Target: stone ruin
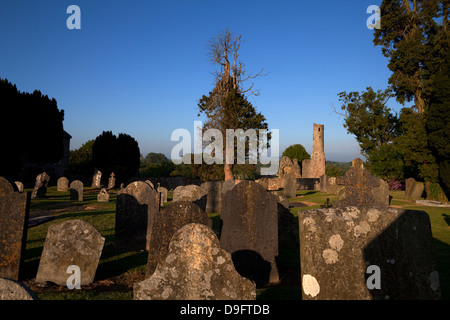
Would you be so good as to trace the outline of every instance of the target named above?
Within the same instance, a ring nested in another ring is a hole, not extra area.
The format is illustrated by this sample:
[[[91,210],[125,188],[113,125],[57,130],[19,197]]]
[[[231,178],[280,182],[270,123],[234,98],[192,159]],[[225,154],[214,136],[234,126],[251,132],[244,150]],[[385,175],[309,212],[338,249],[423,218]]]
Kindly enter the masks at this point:
[[[295,159],[291,160],[288,156],[283,156],[280,160],[279,164],[279,168],[277,176],[280,178],[284,178],[288,176],[290,176],[294,178],[300,178],[302,177],[301,173],[301,169],[298,163],[297,159]]]

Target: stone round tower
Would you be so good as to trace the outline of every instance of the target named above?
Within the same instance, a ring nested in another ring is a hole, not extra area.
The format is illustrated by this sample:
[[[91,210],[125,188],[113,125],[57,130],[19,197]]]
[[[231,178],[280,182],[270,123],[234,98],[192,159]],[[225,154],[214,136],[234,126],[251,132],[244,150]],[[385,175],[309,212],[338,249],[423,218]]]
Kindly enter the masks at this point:
[[[314,123],[313,128],[313,150],[311,158],[313,165],[313,178],[319,178],[325,174],[325,164],[324,141],[324,125]]]

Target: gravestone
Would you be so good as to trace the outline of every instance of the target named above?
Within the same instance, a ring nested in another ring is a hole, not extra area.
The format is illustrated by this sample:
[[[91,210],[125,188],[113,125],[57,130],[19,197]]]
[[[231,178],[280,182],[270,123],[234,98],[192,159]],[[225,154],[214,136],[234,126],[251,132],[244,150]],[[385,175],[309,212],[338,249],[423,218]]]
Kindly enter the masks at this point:
[[[101,172],[97,169],[96,168],[92,179],[92,183],[91,187],[94,188],[101,188],[101,182],[102,172]]]
[[[145,184],[146,183],[153,189],[155,189],[154,184],[149,180],[145,180]]]
[[[221,248],[219,241],[213,230],[202,224],[190,223],[177,230],[171,239],[167,252],[167,256],[159,262],[154,273],[147,279],[134,285],[133,291],[135,300],[254,300],[256,296],[256,287],[251,281],[239,275],[234,268],[230,254]]]
[[[157,201],[157,193],[147,183],[140,181],[136,181],[131,183],[117,193],[115,228],[115,244],[117,248],[133,250],[148,250],[149,246],[150,235],[152,228],[154,218],[159,209],[159,205]]]
[[[359,300],[368,299],[397,299],[408,300],[440,298],[439,278],[434,260],[434,249],[429,216],[423,211],[404,210],[385,207],[340,207],[338,208],[303,210],[299,211],[300,255],[303,299]],[[375,286],[379,282],[379,288]]]
[[[222,188],[222,181],[210,181],[202,183],[201,188],[202,189],[204,194],[207,194],[206,209],[206,213],[219,213],[221,212]]]
[[[320,177],[320,191],[323,192],[328,193],[328,176],[325,174]]]
[[[97,201],[100,202],[109,202],[110,195],[109,195],[108,191],[104,188],[102,188],[98,194],[97,197]]]
[[[25,250],[30,202],[30,193],[19,193],[14,182],[10,181],[4,177],[0,177],[0,277],[8,278],[15,280],[19,280],[21,275],[21,266]]]
[[[204,211],[206,210],[207,199],[207,195],[204,190],[200,187],[196,185],[189,185],[185,186],[179,186],[174,189],[173,194],[173,202],[180,201],[188,201],[192,202],[196,204]]]
[[[297,240],[297,235],[298,233],[295,227],[295,221],[294,214],[290,213],[289,209],[282,204],[283,203],[277,202],[278,216],[278,242],[279,248],[286,248],[290,249],[298,247]]]
[[[108,181],[108,189],[113,189],[115,186],[116,181],[114,172],[112,172]]]
[[[296,196],[296,179],[291,175],[287,175],[284,179],[284,190],[283,195],[287,198],[292,198]]]
[[[167,202],[168,192],[167,188],[159,186],[158,185],[157,191],[159,195],[160,199],[160,206],[162,206]]]
[[[424,188],[424,184],[421,182],[417,182],[414,178],[410,178],[405,180],[406,184],[405,189],[405,196],[407,200],[411,200],[412,201],[420,199],[422,195]]]
[[[151,232],[149,253],[148,256],[147,272],[146,273],[147,277],[151,276],[155,270],[158,262],[165,258],[167,254],[170,240],[177,230],[187,224],[192,223],[197,223],[204,224],[209,227],[212,227],[212,221],[202,209],[194,203],[187,201],[177,201],[164,208],[156,214]]]
[[[70,200],[79,201],[83,201],[83,196],[84,188],[83,183],[79,180],[75,180],[70,183]]]
[[[97,230],[92,225],[85,221],[81,220],[67,220],[60,223],[51,225],[48,230],[39,264],[36,280],[39,283],[52,282],[56,284],[66,286],[67,280],[71,275],[67,272],[68,267],[72,265],[79,266],[81,278],[80,285],[86,285],[91,284],[94,280],[95,275],[104,244],[105,240]]]
[[[35,184],[34,189],[32,193],[31,198],[44,198],[46,195],[46,193],[50,177],[46,172],[40,173],[42,174],[37,175]]]
[[[68,191],[69,184],[69,180],[65,177],[60,177],[57,181],[57,191],[66,192]]]
[[[226,192],[223,198],[221,215],[222,225],[220,241],[222,248],[231,253],[236,269],[241,275],[250,279],[256,282],[257,286],[277,282],[279,279],[278,270],[276,265],[275,258],[278,254],[278,214],[276,198],[257,183],[253,181],[242,181]]]
[[[15,181],[16,186],[18,190],[18,192],[22,192],[24,191],[24,187],[23,183],[19,181]]]
[[[346,175],[337,178],[336,183],[345,187],[338,192],[338,200],[332,204],[334,206],[389,206],[389,201],[388,184],[383,180],[372,176],[369,171],[364,168],[363,161],[358,158],[352,161],[352,167],[344,174]]]
[[[39,300],[36,294],[24,284],[10,279],[4,278],[0,278],[0,300]]]

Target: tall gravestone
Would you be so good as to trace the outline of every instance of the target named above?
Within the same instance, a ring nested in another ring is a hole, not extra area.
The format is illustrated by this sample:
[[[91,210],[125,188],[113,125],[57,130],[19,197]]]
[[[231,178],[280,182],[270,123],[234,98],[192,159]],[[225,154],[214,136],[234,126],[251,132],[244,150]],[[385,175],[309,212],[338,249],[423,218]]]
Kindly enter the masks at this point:
[[[417,182],[414,178],[410,178],[405,180],[405,196],[407,200],[412,200],[412,201],[420,199],[422,195],[424,188],[424,184],[421,182]]]
[[[108,180],[108,189],[113,189],[115,187],[116,181],[114,172],[113,171],[110,175],[110,176]]]
[[[172,237],[178,229],[189,223],[200,223],[212,228],[212,221],[202,209],[194,203],[187,201],[179,201],[172,203],[161,211],[157,213],[153,223],[150,239],[150,245],[148,257],[147,271],[146,273],[147,277],[151,276],[155,270],[158,262],[165,258],[167,254],[170,241]]]
[[[46,193],[50,177],[46,172],[40,173],[42,174],[37,175],[35,185],[32,193],[31,198],[44,198],[46,195]]]
[[[27,226],[29,214],[30,198],[30,193],[19,193],[14,182],[10,181],[4,177],[0,177],[0,277],[9,278],[15,280],[19,280],[21,273],[21,262],[22,264],[25,249],[27,233]]]
[[[160,200],[160,206],[163,206],[168,200],[167,201],[168,193],[168,189],[164,187],[158,185],[157,192],[158,192]]]
[[[202,224],[190,223],[177,230],[169,242],[166,258],[159,261],[155,271],[148,279],[134,285],[134,300],[254,300],[256,296],[256,287],[251,281],[240,276],[236,271],[229,253],[221,249],[219,241],[213,230]]]
[[[96,169],[93,176],[92,180],[92,184],[91,187],[94,188],[101,188],[101,182],[102,172],[101,172],[97,169]]]
[[[69,184],[69,180],[65,177],[60,177],[57,181],[57,191],[63,192],[67,192],[68,190]]]
[[[43,249],[36,278],[36,282],[43,283],[48,281],[56,284],[65,286],[70,275],[67,271],[69,266],[79,266],[81,278],[80,285],[86,285],[91,284],[94,280],[95,275],[104,244],[105,240],[97,230],[90,224],[82,220],[67,220],[60,223],[51,225],[48,230]]]
[[[70,183],[70,199],[76,201],[83,201],[84,187],[83,183],[79,180],[76,180]]]
[[[296,196],[296,180],[293,175],[286,175],[284,179],[284,196],[287,198],[292,198]]]
[[[389,299],[397,300],[436,299],[440,296],[440,284],[433,253],[434,249],[430,221],[426,212],[420,211],[396,209],[387,207],[340,207],[339,208],[299,210],[300,257],[303,298],[310,300],[346,300]]]
[[[353,160],[351,168],[342,177],[338,177],[336,181],[338,185],[342,185],[345,187],[338,192],[338,200],[332,205],[337,206],[389,206],[389,191],[387,182],[381,179],[372,176],[368,170],[364,168],[363,161],[358,158]]]
[[[221,212],[222,194],[222,186],[223,182],[221,181],[210,181],[202,183],[201,188],[206,195],[207,193],[206,209],[206,213],[213,213],[211,212],[219,213]]]
[[[157,193],[147,183],[140,181],[136,181],[129,184],[124,188],[118,192],[116,204],[115,235],[115,243],[116,247],[132,250],[148,250],[149,246],[150,235],[155,216],[159,209],[159,205],[157,201]]]
[[[221,247],[231,253],[237,271],[242,275],[255,281],[257,285],[278,282],[279,278],[278,271],[275,258],[278,254],[278,214],[276,198],[265,190],[261,185],[253,181],[242,181],[232,189],[226,192],[223,198],[221,218],[222,222],[222,227],[220,239]]]

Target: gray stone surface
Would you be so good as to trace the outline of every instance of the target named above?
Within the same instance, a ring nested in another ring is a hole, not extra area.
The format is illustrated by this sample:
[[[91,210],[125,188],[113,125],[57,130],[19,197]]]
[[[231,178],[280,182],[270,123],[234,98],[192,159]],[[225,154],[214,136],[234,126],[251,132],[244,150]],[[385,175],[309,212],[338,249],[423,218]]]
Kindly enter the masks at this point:
[[[159,194],[160,202],[160,206],[163,206],[165,202],[166,203],[168,202],[167,198],[168,196],[168,189],[164,187],[160,186],[158,186],[157,191]]]
[[[70,199],[76,201],[83,201],[84,187],[83,183],[79,180],[75,180],[70,183]]]
[[[221,212],[222,194],[222,186],[223,182],[221,181],[210,181],[208,182],[204,182],[201,186],[203,193],[207,195],[206,209],[206,213],[219,213]]]
[[[39,300],[36,294],[24,284],[10,279],[4,278],[0,278],[0,300]]]
[[[19,193],[15,183],[3,177],[0,177],[0,277],[9,278],[15,280],[20,280],[21,272],[21,264],[23,260],[27,235],[27,226],[29,214],[30,200],[30,193]]]
[[[156,268],[158,262],[165,258],[167,254],[170,240],[177,230],[189,223],[197,223],[204,224],[211,228],[212,224],[212,221],[202,209],[194,203],[187,201],[177,201],[164,208],[156,215],[151,232],[150,245],[148,257],[148,261],[146,275],[148,277],[152,275]]]
[[[91,187],[94,188],[101,188],[101,181],[102,173],[97,169],[95,169],[94,175],[93,175]]]
[[[416,180],[412,178],[408,178],[407,181],[405,189],[405,196],[407,200],[415,201],[420,199],[424,190],[424,184],[421,182],[414,181]]]
[[[222,223],[222,227],[220,239],[221,247],[232,254],[233,261],[238,272],[243,276],[255,281],[258,286],[279,281],[278,271],[275,258],[278,254],[278,214],[276,198],[259,184],[253,181],[242,181],[233,188],[225,193],[222,205],[222,212],[220,216]]]
[[[277,175],[278,177],[283,178],[287,177],[288,175],[293,177],[294,178],[301,178],[301,169],[296,158],[291,160],[288,156],[284,156],[280,159],[279,166],[279,167]]]
[[[353,160],[352,166],[345,174],[345,175],[336,179],[337,184],[345,187],[338,192],[338,200],[332,204],[335,206],[389,206],[389,201],[388,186],[387,182],[372,176],[368,170],[364,168],[363,161],[358,158]]]
[[[299,211],[300,255],[303,299],[361,300],[374,299],[436,299],[440,297],[439,278],[434,260],[434,249],[430,221],[426,212],[388,208],[376,208],[338,207],[340,208],[319,209]],[[369,287],[366,283],[375,284],[377,276],[369,266],[379,267],[380,288]]]
[[[67,192],[69,187],[69,180],[65,177],[60,177],[57,181],[57,191],[63,192]]]
[[[115,246],[118,248],[133,250],[148,250],[149,246],[150,236],[155,215],[159,210],[159,205],[156,191],[151,188],[147,183],[140,181],[136,181],[131,183],[117,193],[115,228]]]
[[[37,175],[35,184],[34,189],[32,193],[31,198],[44,198],[46,195],[46,193],[50,177],[46,172],[40,173],[42,174]]]
[[[256,296],[256,286],[249,280],[242,277],[235,271],[230,254],[220,248],[220,244],[213,230],[202,224],[191,223],[180,228],[173,236],[168,247],[168,255],[159,262],[155,271],[150,278],[134,285],[134,300],[254,300]]]
[[[110,196],[108,192],[105,188],[102,188],[98,194],[97,197],[97,201],[100,202],[109,202]]]
[[[292,198],[296,196],[296,182],[295,178],[291,175],[286,175],[284,179],[284,190],[283,195],[287,198]]]
[[[205,191],[200,186],[194,185],[189,185],[185,186],[179,186],[174,189],[173,194],[173,201],[188,201],[192,202],[196,204],[204,211],[206,211],[207,195]]]
[[[43,249],[36,278],[36,282],[40,283],[51,282],[60,285],[67,285],[67,280],[71,275],[67,273],[67,269],[71,264],[80,267],[81,281],[81,285],[87,285],[93,282],[105,240],[97,230],[90,224],[85,221],[84,220],[69,220],[56,224],[51,225],[48,230]]]

